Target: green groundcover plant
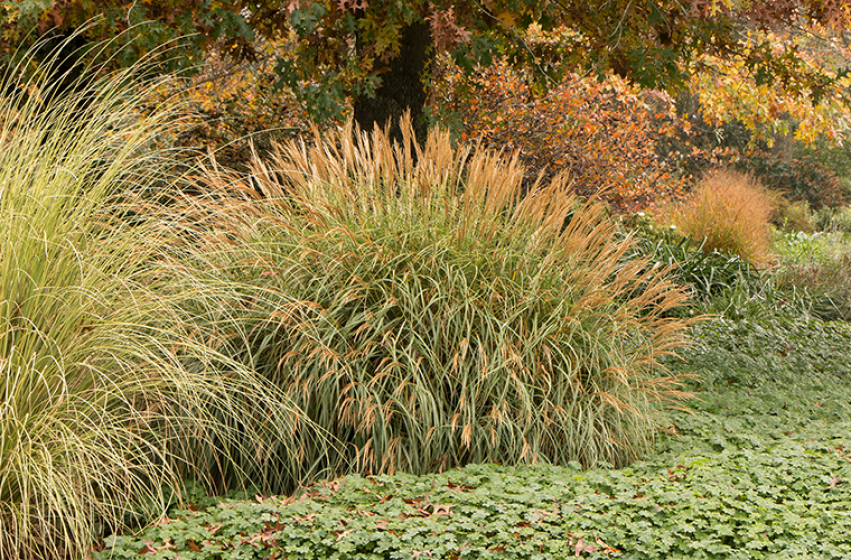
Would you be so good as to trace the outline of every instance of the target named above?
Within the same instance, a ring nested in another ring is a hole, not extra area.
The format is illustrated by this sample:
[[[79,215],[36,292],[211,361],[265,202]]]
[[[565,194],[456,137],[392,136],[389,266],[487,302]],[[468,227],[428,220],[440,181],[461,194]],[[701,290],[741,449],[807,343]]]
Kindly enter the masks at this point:
[[[112,548],[98,558],[239,559],[285,558],[374,560],[386,558],[526,558],[607,557],[654,559],[681,558],[843,558],[850,554],[851,500],[841,484],[851,473],[844,448],[838,451],[832,441],[780,444],[769,454],[756,454],[740,448],[711,458],[696,456],[641,463],[630,469],[588,471],[541,465],[521,468],[481,465],[419,478],[403,475],[364,478],[351,476],[309,489],[301,498],[257,498],[253,500],[224,500],[213,506],[174,512],[139,538],[117,537],[108,541]]]
[[[642,559],[842,559],[851,556],[851,440],[851,367],[843,353],[851,337],[848,326],[801,319],[789,328],[784,320],[727,320],[700,325],[695,333],[696,345],[670,364],[677,371],[706,373],[691,386],[699,398],[690,402],[692,410],[676,414],[668,436],[659,441],[654,456],[621,469],[580,469],[578,464],[525,466],[471,465],[437,475],[349,476],[311,486],[290,497],[253,496],[199,500],[190,510],[174,510],[140,535],[112,537],[98,559],[220,559],[311,558],[315,559],[460,558],[548,559],[572,557]],[[792,361],[783,359],[805,349]],[[753,363],[764,353],[767,361]]]
[[[146,522],[161,513],[177,495],[186,476],[213,485],[217,472],[235,461],[218,451],[224,446],[253,457],[262,439],[293,441],[310,425],[276,388],[209,350],[202,333],[178,313],[166,279],[175,273],[156,236],[157,210],[143,218],[140,194],[177,179],[168,175],[165,156],[150,148],[177,121],[173,103],[146,114],[140,110],[148,93],[158,85],[141,80],[142,67],[104,76],[91,69],[75,90],[56,91],[58,80],[19,78],[32,61],[30,52],[4,76],[0,101],[0,559],[86,558],[92,542],[104,533]],[[263,402],[264,423],[253,420],[255,402]],[[62,68],[62,54],[57,52],[46,63]]]

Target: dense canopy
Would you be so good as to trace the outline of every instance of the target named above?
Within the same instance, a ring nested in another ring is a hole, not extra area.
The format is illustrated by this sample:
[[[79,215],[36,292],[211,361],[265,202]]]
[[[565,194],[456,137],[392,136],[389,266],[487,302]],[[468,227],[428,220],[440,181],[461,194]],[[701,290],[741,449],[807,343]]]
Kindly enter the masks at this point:
[[[580,69],[601,75],[609,69],[642,85],[656,88],[681,86],[701,55],[740,55],[759,82],[780,81],[785,87],[818,101],[837,75],[805,62],[795,45],[780,46],[746,30],[817,25],[836,33],[848,28],[851,11],[844,0],[594,0],[590,1],[488,0],[259,0],[150,0],[143,2],[108,2],[101,0],[5,0],[1,20],[0,51],[9,52],[39,36],[53,33],[66,34],[97,15],[99,21],[84,33],[87,40],[114,39],[115,47],[131,43],[116,60],[123,64],[175,39],[188,37],[173,54],[173,64],[189,65],[213,46],[238,58],[252,58],[260,37],[285,39],[289,47],[279,52],[279,84],[297,92],[316,117],[338,114],[346,99],[362,100],[401,93],[403,105],[422,105],[424,98],[411,83],[422,79],[428,68],[428,55],[445,50],[465,69],[501,57],[532,69],[542,83],[558,79],[565,72]],[[531,44],[527,40],[530,27],[552,33],[553,40]],[[380,91],[384,82],[393,92]]]

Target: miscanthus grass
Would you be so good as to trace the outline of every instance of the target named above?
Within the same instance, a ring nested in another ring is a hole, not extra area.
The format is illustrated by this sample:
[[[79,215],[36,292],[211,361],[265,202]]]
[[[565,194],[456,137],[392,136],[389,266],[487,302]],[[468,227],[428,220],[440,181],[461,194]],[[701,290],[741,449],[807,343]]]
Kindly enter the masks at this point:
[[[184,232],[172,242],[194,261],[195,277],[234,295],[229,310],[235,346],[227,329],[219,329],[220,348],[240,348],[234,356],[272,380],[316,423],[338,439],[343,450],[332,469],[374,473],[402,470],[419,474],[473,462],[623,465],[648,450],[655,430],[664,424],[664,407],[686,396],[657,360],[683,343],[685,323],[668,312],[684,302],[684,292],[670,281],[666,272],[628,254],[632,241],[619,236],[600,203],[578,201],[565,177],[524,193],[519,164],[477,148],[454,148],[447,134],[433,133],[422,147],[409,136],[394,146],[380,130],[368,135],[348,128],[334,135],[282,144],[269,160],[255,159],[253,173],[241,176],[211,167],[198,181],[200,196],[188,197],[170,230]],[[207,325],[216,325],[218,316],[206,306]]]

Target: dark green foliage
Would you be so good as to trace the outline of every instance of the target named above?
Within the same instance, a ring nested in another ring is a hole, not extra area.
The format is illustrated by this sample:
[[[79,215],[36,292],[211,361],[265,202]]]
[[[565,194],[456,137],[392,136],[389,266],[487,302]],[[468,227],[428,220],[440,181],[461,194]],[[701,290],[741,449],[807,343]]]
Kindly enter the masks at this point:
[[[652,220],[642,213],[626,218],[625,225],[637,235],[634,251],[628,258],[638,255],[648,258],[651,266],[673,266],[672,275],[678,283],[686,286],[690,289],[692,302],[706,302],[726,291],[744,286],[756,286],[760,281],[760,275],[756,267],[736,255],[717,252],[705,253],[702,249],[702,244],[680,234],[674,228],[664,228],[654,224]]]
[[[801,146],[794,152],[796,156],[812,155],[828,169],[841,178],[851,176],[851,150],[849,150],[848,143],[851,138],[846,137],[840,138],[841,143],[831,142],[827,140],[821,140],[810,146]]]
[[[851,374],[851,361],[848,357],[848,346],[851,329],[845,324],[789,315],[773,314],[766,309],[762,319],[754,318],[734,320],[722,319],[696,327],[694,346],[684,355],[690,370],[700,374],[701,384],[711,387],[723,386],[733,383],[768,391],[789,390],[810,383],[818,383],[825,386],[834,381],[845,383]]]
[[[781,157],[769,151],[757,151],[756,153],[737,162],[737,166],[740,170],[751,172],[770,190],[778,191],[791,200],[796,201],[805,201],[816,211],[824,206],[839,206],[845,202],[845,196],[836,173],[821,161],[813,154],[805,154],[789,159]]]
[[[824,207],[820,211],[815,213],[813,218],[815,227],[822,231],[831,233],[831,232],[851,234],[851,207],[843,206],[845,207],[831,208]]]

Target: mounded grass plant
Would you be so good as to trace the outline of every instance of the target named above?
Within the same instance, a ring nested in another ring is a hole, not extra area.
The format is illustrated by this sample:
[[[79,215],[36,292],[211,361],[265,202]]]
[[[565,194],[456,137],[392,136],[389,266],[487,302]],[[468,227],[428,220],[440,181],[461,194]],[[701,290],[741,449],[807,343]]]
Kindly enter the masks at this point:
[[[161,218],[156,212],[143,219],[136,194],[175,179],[165,172],[163,155],[151,148],[176,120],[172,105],[147,113],[140,110],[147,92],[157,85],[139,80],[137,68],[115,74],[89,75],[76,94],[58,95],[49,81],[27,80],[14,70],[5,76],[0,99],[0,559],[84,558],[101,535],[152,519],[179,496],[184,478],[194,478],[213,486],[220,478],[219,472],[235,468],[242,459],[220,453],[223,448],[262,461],[264,440],[297,441],[309,424],[275,387],[211,351],[200,330],[179,313],[166,279],[175,272],[160,253],[156,226]],[[17,71],[30,62],[26,56]],[[264,422],[254,418],[262,410]]]
[[[200,181],[209,195],[187,199],[180,224],[184,251],[195,256],[197,274],[241,294],[231,307],[243,313],[242,328],[251,345],[239,357],[279,385],[308,416],[343,444],[338,467],[371,473],[401,471],[421,473],[473,462],[531,463],[539,462],[623,465],[646,450],[664,417],[663,405],[684,397],[676,378],[659,369],[657,360],[683,343],[685,322],[666,313],[684,302],[684,292],[668,279],[667,271],[640,258],[626,259],[632,239],[620,241],[601,204],[576,200],[564,178],[522,194],[520,165],[480,149],[454,149],[447,134],[434,132],[421,147],[409,137],[394,146],[380,130],[368,135],[346,128],[334,135],[280,145],[270,161],[255,160],[253,174],[243,177],[212,168]],[[228,347],[228,333],[222,331],[220,348]]]
[[[714,251],[736,255],[753,264],[764,264],[770,257],[772,238],[770,220],[774,206],[770,193],[752,177],[735,171],[722,169],[707,173],[696,187],[691,198],[681,204],[669,207],[663,211],[666,220],[674,224],[685,235],[702,244],[703,251],[709,253]]]

